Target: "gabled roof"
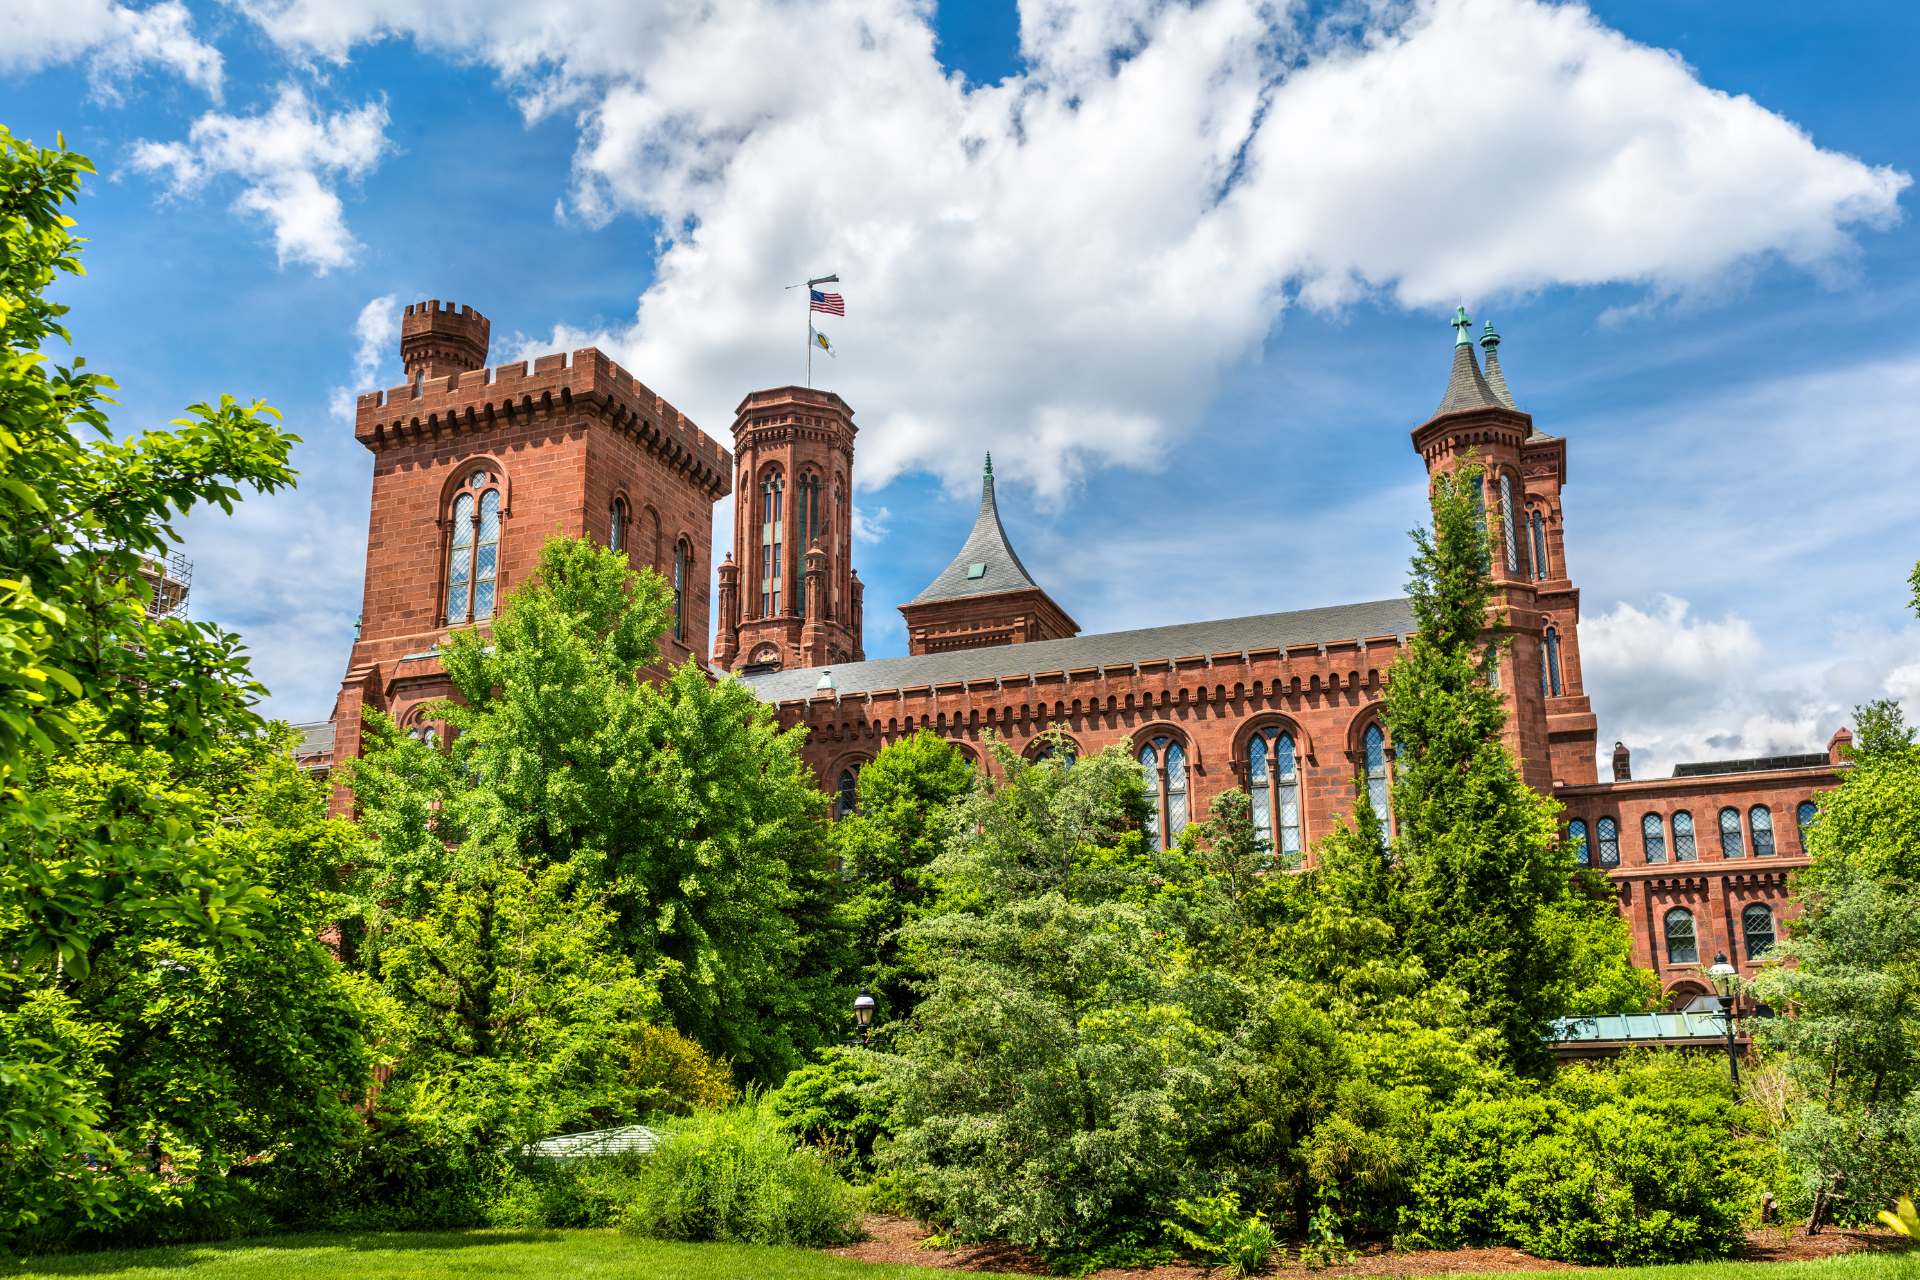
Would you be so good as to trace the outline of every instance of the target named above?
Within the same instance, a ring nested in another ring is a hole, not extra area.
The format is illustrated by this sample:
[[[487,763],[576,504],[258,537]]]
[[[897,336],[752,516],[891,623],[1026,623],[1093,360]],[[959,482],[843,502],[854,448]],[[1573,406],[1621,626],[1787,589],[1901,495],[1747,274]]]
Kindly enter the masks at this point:
[[[1040,590],[1012,548],[998,516],[990,454],[986,458],[981,505],[973,530],[956,559],[908,604],[918,604],[1022,590]]]
[[[1046,641],[832,665],[835,690],[842,696],[961,681],[983,682],[1090,667],[1125,667],[1194,656],[1264,650],[1307,644],[1408,635],[1418,629],[1408,600],[1402,598],[1221,620],[1188,623]],[[759,673],[735,673],[764,703],[809,698],[815,693],[823,667]]]

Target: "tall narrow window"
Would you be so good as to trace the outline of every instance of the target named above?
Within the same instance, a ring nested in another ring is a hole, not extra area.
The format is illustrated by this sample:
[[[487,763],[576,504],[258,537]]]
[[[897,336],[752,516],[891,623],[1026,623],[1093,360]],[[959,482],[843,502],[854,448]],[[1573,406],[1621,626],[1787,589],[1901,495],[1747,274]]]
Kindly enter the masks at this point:
[[[1183,751],[1179,743],[1169,743],[1165,749],[1167,794],[1167,830],[1169,845],[1177,840],[1188,824],[1187,770]]]
[[[673,570],[674,614],[674,632],[676,640],[684,641],[686,637],[685,623],[687,580],[690,551],[686,540],[677,540]]]
[[[1601,867],[1606,868],[1617,867],[1620,862],[1619,837],[1618,824],[1613,817],[1602,817],[1597,821],[1596,828],[1599,862]]]
[[[1749,818],[1753,841],[1755,857],[1769,857],[1775,854],[1773,827],[1770,809],[1763,804],[1750,809]]]
[[[1479,532],[1481,550],[1485,552],[1490,542],[1490,532],[1487,525],[1487,504],[1484,477],[1481,482],[1475,485],[1471,496],[1476,520],[1476,526]],[[1486,564],[1490,571],[1491,565],[1490,559]]]
[[[1533,543],[1533,575],[1536,581],[1548,577],[1548,562],[1545,518],[1541,511],[1536,510],[1531,513],[1531,523]]]
[[[1506,564],[1509,574],[1517,575],[1519,571],[1518,546],[1515,533],[1515,522],[1511,478],[1509,474],[1503,472],[1500,477],[1501,512]]]
[[[1674,908],[1666,913],[1664,919],[1665,940],[1670,964],[1696,964],[1698,960],[1694,918],[1691,912],[1682,908]]]
[[[1676,811],[1671,818],[1675,861],[1680,862],[1695,862],[1698,858],[1693,818],[1688,811]]]
[[[842,820],[854,814],[857,806],[857,775],[853,769],[847,769],[841,774],[838,782],[836,802],[836,820]]]
[[[1720,838],[1723,858],[1734,859],[1746,857],[1740,810],[1730,807],[1721,810],[1719,816]]]
[[[1271,792],[1268,739],[1264,733],[1256,733],[1249,743],[1249,769],[1248,776],[1252,821],[1257,832],[1267,841],[1270,852],[1277,851],[1278,844],[1273,826],[1273,808]]]
[[[1642,821],[1644,856],[1647,863],[1654,864],[1667,862],[1663,821],[1659,814],[1647,814]]]
[[[1553,695],[1550,680],[1550,665],[1547,645],[1544,639],[1540,643],[1540,666],[1543,700]]]
[[[1142,767],[1143,783],[1152,811],[1150,819],[1149,837],[1155,849],[1165,848],[1162,819],[1163,805],[1158,751],[1150,744],[1141,750],[1137,759]]]
[[[609,548],[614,551],[622,551],[625,545],[625,529],[627,517],[626,505],[623,499],[615,498],[610,508],[610,525]]]
[[[1379,821],[1383,848],[1389,836],[1391,825],[1391,816],[1386,755],[1386,741],[1384,733],[1378,724],[1368,726],[1364,736],[1364,754],[1368,802]]]
[[[1796,809],[1796,820],[1802,851],[1805,852],[1807,832],[1818,817],[1818,807],[1814,801],[1807,800],[1799,803]]]
[[[1546,633],[1545,646],[1547,663],[1550,679],[1551,696],[1560,696],[1563,692],[1560,658],[1560,644],[1556,628],[1549,628]]]
[[[796,486],[796,529],[797,543],[792,560],[792,598],[796,615],[804,617],[806,612],[805,576],[806,570],[806,554],[817,531],[819,511],[819,477],[811,475],[803,475],[798,478]]]
[[[761,485],[762,525],[761,548],[761,617],[775,617],[781,613],[783,505],[784,483],[780,477],[772,477]]]
[[[494,610],[498,570],[502,495],[496,475],[483,470],[472,472],[453,503],[447,579],[446,618],[448,625],[490,619]]]
[[[1742,910],[1742,925],[1748,960],[1757,962],[1769,956],[1776,942],[1774,914],[1770,908],[1761,904],[1751,904]]]
[[[1569,822],[1567,832],[1569,843],[1573,845],[1576,864],[1582,867],[1588,867],[1592,865],[1590,849],[1588,843],[1587,825],[1583,820],[1575,819]]]

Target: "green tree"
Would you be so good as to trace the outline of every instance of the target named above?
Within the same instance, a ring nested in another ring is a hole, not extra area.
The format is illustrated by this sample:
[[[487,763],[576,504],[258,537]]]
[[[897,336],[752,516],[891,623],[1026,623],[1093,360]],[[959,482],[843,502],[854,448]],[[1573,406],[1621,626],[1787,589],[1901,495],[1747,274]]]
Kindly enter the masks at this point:
[[[32,785],[46,760],[99,743],[160,752],[178,770],[206,761],[219,747],[265,728],[251,707],[263,691],[248,672],[237,638],[210,625],[149,616],[151,562],[178,538],[168,522],[204,502],[230,510],[244,488],[269,492],[293,483],[287,456],[297,439],[271,426],[272,409],[231,400],[193,406],[172,431],[147,431],[116,440],[107,427],[112,380],[86,371],[84,358],[60,365],[46,348],[72,339],[48,290],[58,274],[84,274],[70,215],[91,163],[63,146],[41,149],[0,127],[0,961],[0,1165],[5,1165],[0,1234],[122,1216],[154,1184],[129,1171],[125,1134],[110,1133],[116,1114],[91,1085],[112,1045],[100,1025],[68,1017],[69,984],[85,981],[103,954],[126,957],[131,937],[167,937],[221,960],[235,944],[259,938],[272,895],[229,850],[202,838],[195,805],[162,789],[131,802],[135,811],[81,816]]]
[[[910,1012],[916,999],[911,986],[919,975],[903,958],[899,930],[922,911],[935,892],[927,869],[946,847],[949,828],[947,809],[975,786],[974,767],[954,744],[924,728],[883,748],[859,775],[857,812],[835,824],[833,847],[853,879],[845,909],[860,960],[862,980],[879,1000],[878,1018],[901,1017]]]
[[[1807,845],[1814,862],[1810,878],[1817,880],[1830,874],[1857,875],[1872,879],[1889,877],[1920,884],[1920,749],[1897,701],[1877,700],[1856,708],[1857,733],[1852,751],[1852,765],[1839,788],[1822,797],[1819,818],[1807,829]]]
[[[736,679],[713,681],[693,662],[652,681],[642,677],[659,663],[655,643],[671,616],[671,592],[653,572],[632,573],[624,556],[576,538],[548,542],[534,576],[510,595],[490,628],[455,632],[442,659],[461,700],[441,708],[454,737],[447,752],[409,741],[374,719],[374,749],[347,771],[374,843],[365,879],[376,922],[367,944],[374,964],[397,922],[425,915],[436,893],[475,887],[506,868],[572,867],[580,885],[608,896],[613,938],[637,971],[655,975],[671,1023],[754,1079],[774,1085],[838,1029],[852,994],[842,976],[852,960],[838,906],[843,890],[828,861],[823,798],[799,757],[803,730],[780,732],[773,712]]]
[[[1485,513],[1474,499],[1484,479],[1477,465],[1433,478],[1433,530],[1416,529],[1409,593],[1418,628],[1387,685],[1385,712],[1395,751],[1393,799],[1398,863],[1392,919],[1429,974],[1463,990],[1488,1025],[1498,1029],[1515,1066],[1537,1073],[1551,1065],[1544,1036],[1552,1020],[1569,1012],[1575,990],[1640,991],[1630,976],[1625,934],[1581,926],[1617,912],[1602,874],[1576,871],[1571,850],[1556,835],[1557,803],[1528,787],[1503,736],[1507,717],[1502,697],[1489,678],[1500,648],[1485,638],[1503,619],[1494,608]],[[1575,960],[1585,960],[1588,972],[1573,970]]]

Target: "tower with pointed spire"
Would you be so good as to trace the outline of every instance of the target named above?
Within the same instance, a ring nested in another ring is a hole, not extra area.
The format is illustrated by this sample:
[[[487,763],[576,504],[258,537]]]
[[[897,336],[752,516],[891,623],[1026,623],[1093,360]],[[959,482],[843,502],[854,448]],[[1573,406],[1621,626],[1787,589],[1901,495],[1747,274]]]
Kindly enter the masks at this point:
[[[748,668],[765,671],[863,661],[863,592],[851,561],[851,479],[855,430],[852,410],[835,392],[789,386],[751,393],[738,405],[734,427],[738,480],[734,513],[733,553],[720,569],[719,616],[712,661],[721,669]]]
[[[1501,666],[1501,682],[1513,708],[1508,733],[1529,784],[1545,792],[1555,784],[1582,785],[1597,782],[1596,721],[1583,686],[1578,642],[1579,596],[1566,567],[1561,496],[1566,478],[1566,441],[1540,432],[1529,414],[1518,409],[1498,360],[1499,337],[1489,320],[1478,342],[1485,354],[1484,372],[1475,357],[1470,318],[1462,305],[1452,322],[1457,334],[1451,375],[1444,398],[1429,420],[1411,434],[1431,476],[1451,472],[1470,464],[1482,466],[1496,590],[1495,610],[1504,614],[1511,647]]]
[[[899,607],[907,626],[910,656],[1070,638],[1078,634],[1078,626],[1030,576],[1010,543],[997,511],[990,453],[985,459],[981,504],[975,525],[957,557],[913,600]]]

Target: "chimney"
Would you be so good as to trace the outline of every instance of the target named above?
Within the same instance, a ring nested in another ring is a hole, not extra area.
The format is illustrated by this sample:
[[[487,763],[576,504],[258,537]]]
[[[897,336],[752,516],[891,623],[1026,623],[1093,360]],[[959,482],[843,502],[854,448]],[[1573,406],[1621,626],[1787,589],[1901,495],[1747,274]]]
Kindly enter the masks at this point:
[[[1854,736],[1848,728],[1841,726],[1830,739],[1827,749],[1830,764],[1838,766],[1846,762],[1850,757]]]
[[[1617,741],[1613,753],[1613,775],[1616,782],[1631,781],[1630,753],[1623,743]]]

